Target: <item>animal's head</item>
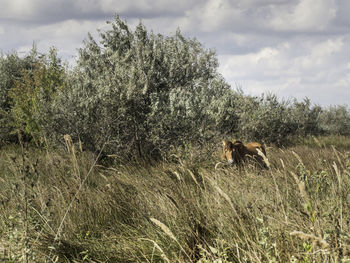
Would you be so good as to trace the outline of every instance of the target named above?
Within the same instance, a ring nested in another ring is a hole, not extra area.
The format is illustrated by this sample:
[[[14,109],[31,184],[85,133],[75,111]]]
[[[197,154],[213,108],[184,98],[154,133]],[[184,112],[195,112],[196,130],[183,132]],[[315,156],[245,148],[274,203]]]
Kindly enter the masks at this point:
[[[223,146],[223,158],[227,160],[229,163],[233,165],[235,162],[239,161],[240,157],[240,152],[243,146],[243,143],[237,140],[232,142],[230,141],[225,141],[227,140],[223,141],[222,140]]]

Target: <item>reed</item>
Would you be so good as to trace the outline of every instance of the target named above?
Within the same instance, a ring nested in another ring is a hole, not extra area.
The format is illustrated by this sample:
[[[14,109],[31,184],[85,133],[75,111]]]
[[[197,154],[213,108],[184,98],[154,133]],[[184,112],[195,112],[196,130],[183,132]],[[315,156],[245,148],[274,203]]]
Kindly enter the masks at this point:
[[[5,261],[54,262],[278,262],[345,262],[350,259],[350,199],[350,172],[349,168],[350,156],[345,148],[295,146],[288,148],[267,147],[270,169],[261,171],[254,166],[247,166],[241,169],[223,164],[217,165],[220,146],[217,153],[211,144],[205,149],[193,147],[190,154],[175,150],[175,158],[150,164],[144,163],[117,163],[107,166],[96,164],[97,157],[74,146],[67,136],[65,149],[51,150],[23,149],[9,147],[0,151],[0,259]],[[27,177],[23,181],[23,171]]]

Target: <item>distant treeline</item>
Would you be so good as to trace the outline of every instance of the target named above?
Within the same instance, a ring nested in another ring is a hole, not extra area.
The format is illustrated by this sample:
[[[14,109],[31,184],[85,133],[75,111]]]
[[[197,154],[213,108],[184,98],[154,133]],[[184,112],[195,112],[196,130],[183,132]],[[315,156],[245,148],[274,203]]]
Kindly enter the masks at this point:
[[[281,101],[275,95],[269,94],[258,97],[247,96],[240,90],[234,90],[218,72],[218,61],[215,51],[205,48],[196,39],[186,38],[178,30],[174,35],[166,36],[147,31],[141,22],[133,32],[123,20],[116,16],[109,30],[100,33],[100,38],[96,41],[90,34],[79,52],[75,65],[69,67],[58,57],[56,48],[52,48],[48,54],[40,54],[34,49],[23,57],[14,52],[0,55],[0,145],[19,141],[18,136],[39,146],[45,144],[56,145],[63,141],[63,135],[68,134],[76,141],[81,141],[84,148],[93,151],[102,150],[106,153],[116,153],[122,155],[149,155],[165,153],[170,146],[179,146],[194,142],[203,142],[235,137],[247,140],[257,140],[282,146],[307,135],[350,134],[350,113],[346,105],[323,107],[311,104],[309,99]]]

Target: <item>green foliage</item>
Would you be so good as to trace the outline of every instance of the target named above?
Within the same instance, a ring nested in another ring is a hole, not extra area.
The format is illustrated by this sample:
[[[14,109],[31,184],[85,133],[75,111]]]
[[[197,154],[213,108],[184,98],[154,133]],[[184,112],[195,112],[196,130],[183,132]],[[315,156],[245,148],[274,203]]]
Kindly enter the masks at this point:
[[[56,49],[51,49],[49,55],[38,55],[35,45],[29,54],[23,58],[19,58],[15,53],[1,57],[0,64],[0,73],[2,78],[0,85],[0,122],[3,123],[0,132],[0,140],[7,140],[12,137],[14,139],[16,134],[21,133],[22,137],[26,135],[26,141],[34,138],[37,143],[42,139],[42,127],[51,125],[52,112],[50,112],[51,104],[58,89],[62,89],[64,80],[65,69],[62,65],[61,60],[58,58]]]
[[[229,90],[224,92],[221,94],[217,94],[218,98],[210,106],[209,112],[211,118],[215,121],[215,125],[214,129],[222,136],[231,136],[238,133],[242,129],[239,125],[240,118],[243,116],[242,106],[249,101],[249,98],[244,96],[242,90],[235,91]]]
[[[208,249],[205,249],[202,245],[198,245],[199,253],[200,255],[200,259],[196,262],[199,263],[231,263],[233,262],[229,260],[228,252],[229,253],[230,248],[228,244],[226,244],[225,240],[216,240],[215,244],[215,248],[214,246],[208,246]]]
[[[75,261],[120,262],[289,262],[349,262],[350,202],[350,154],[345,151],[349,149],[350,112],[345,105],[326,108],[311,104],[309,100],[299,101],[281,101],[273,94],[254,97],[244,95],[241,90],[232,90],[217,71],[218,64],[215,52],[204,48],[197,40],[185,38],[179,31],[172,36],[164,36],[150,32],[140,23],[133,32],[117,15],[107,32],[100,32],[100,42],[90,36],[81,50],[76,65],[70,71],[63,66],[54,48],[46,55],[39,55],[35,48],[21,59],[16,53],[0,56],[0,143],[15,141],[13,134],[20,133],[39,144],[44,138],[51,142],[65,141],[67,153],[60,148],[32,149],[25,153],[26,147],[8,146],[0,151],[0,258],[9,261],[38,261],[71,262]],[[217,165],[216,144],[224,136],[264,142],[270,144],[285,145],[301,138],[302,143],[313,147],[299,146],[289,149],[267,148],[271,169],[260,173],[252,166],[238,171],[235,167],[224,167]],[[107,167],[95,164],[99,159],[90,152],[100,150],[123,157],[168,155],[172,162],[160,161],[154,165],[116,162]],[[76,150],[73,141],[83,146]],[[328,135],[315,138],[310,135]]]
[[[63,89],[64,74],[65,72],[60,60],[57,56],[57,51],[52,47],[48,56],[38,56],[35,49],[32,50],[31,57],[33,58],[33,62],[30,68],[26,69],[22,69],[22,74],[20,79],[15,82],[9,93],[13,105],[11,109],[13,118],[14,120],[15,132],[22,132],[39,142],[42,138],[41,130],[46,126],[51,124],[52,114],[50,110],[52,102],[58,90]]]
[[[184,38],[178,30],[174,36],[166,37],[147,32],[146,28],[140,23],[133,33],[124,21],[117,16],[111,24],[112,29],[105,32],[100,32],[101,42],[97,43],[90,35],[84,46],[80,51],[77,66],[69,77],[67,89],[62,92],[57,100],[57,121],[62,125],[54,132],[62,135],[66,133],[70,134],[75,138],[80,138],[88,149],[95,151],[101,149],[106,142],[105,151],[115,153],[135,153],[139,155],[150,154],[165,150],[170,145],[177,145],[182,144],[185,138],[190,141],[200,138],[204,140],[213,132],[213,122],[209,117],[210,104],[229,87],[217,72],[218,63],[214,52],[203,48],[197,40]]]
[[[0,143],[8,142],[12,142],[16,140],[16,136],[14,136],[14,122],[13,117],[11,113],[13,102],[10,96],[10,91],[15,85],[15,83],[21,79],[23,70],[29,69],[31,66],[33,58],[29,55],[22,59],[15,53],[7,54],[8,55],[1,54],[0,59]]]
[[[123,158],[154,157],[167,156],[171,147],[210,143],[218,141],[225,137],[229,139],[253,140],[280,146],[302,141],[311,136],[330,135],[350,135],[350,112],[346,106],[335,106],[324,108],[312,104],[307,98],[300,102],[296,100],[281,101],[273,93],[256,97],[245,95],[241,89],[233,90],[218,72],[218,62],[215,52],[202,46],[197,40],[184,37],[179,30],[174,35],[165,36],[148,31],[141,22],[133,31],[117,15],[107,31],[101,31],[96,41],[90,34],[80,50],[76,64],[69,70],[63,65],[54,48],[47,54],[39,55],[34,46],[31,52],[21,59],[16,53],[0,56],[0,144],[14,142],[19,134],[39,145],[44,139],[50,144],[62,143],[64,134],[70,134],[75,141],[80,141],[86,150],[97,152],[102,150],[104,154],[116,154]]]
[[[292,117],[296,125],[297,135],[303,137],[307,135],[318,135],[322,133],[322,127],[320,127],[320,117],[322,110],[321,106],[316,105],[312,106],[310,101],[307,97],[303,102],[298,102],[294,99],[292,110]]]
[[[241,111],[239,121],[240,133],[242,137],[251,140],[255,140],[282,145],[287,143],[286,141],[295,131],[295,123],[291,120],[292,114],[291,109],[286,101],[280,103],[275,95],[268,95],[260,98],[250,98],[241,104]]]
[[[324,109],[320,117],[320,125],[325,133],[327,134],[344,135],[349,135],[350,133],[350,113],[346,105],[338,105],[336,106],[331,106],[327,109]]]

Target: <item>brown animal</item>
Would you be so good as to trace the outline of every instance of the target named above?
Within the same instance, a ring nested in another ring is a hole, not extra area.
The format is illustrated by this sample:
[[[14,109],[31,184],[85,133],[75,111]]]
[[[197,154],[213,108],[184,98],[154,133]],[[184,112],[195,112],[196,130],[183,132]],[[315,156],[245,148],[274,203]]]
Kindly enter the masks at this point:
[[[231,165],[236,164],[240,167],[249,159],[254,159],[258,165],[262,168],[268,169],[269,165],[266,155],[266,152],[264,146],[257,142],[252,142],[245,145],[240,141],[236,140],[232,142],[230,141],[223,141],[223,151],[222,158],[228,161]]]

